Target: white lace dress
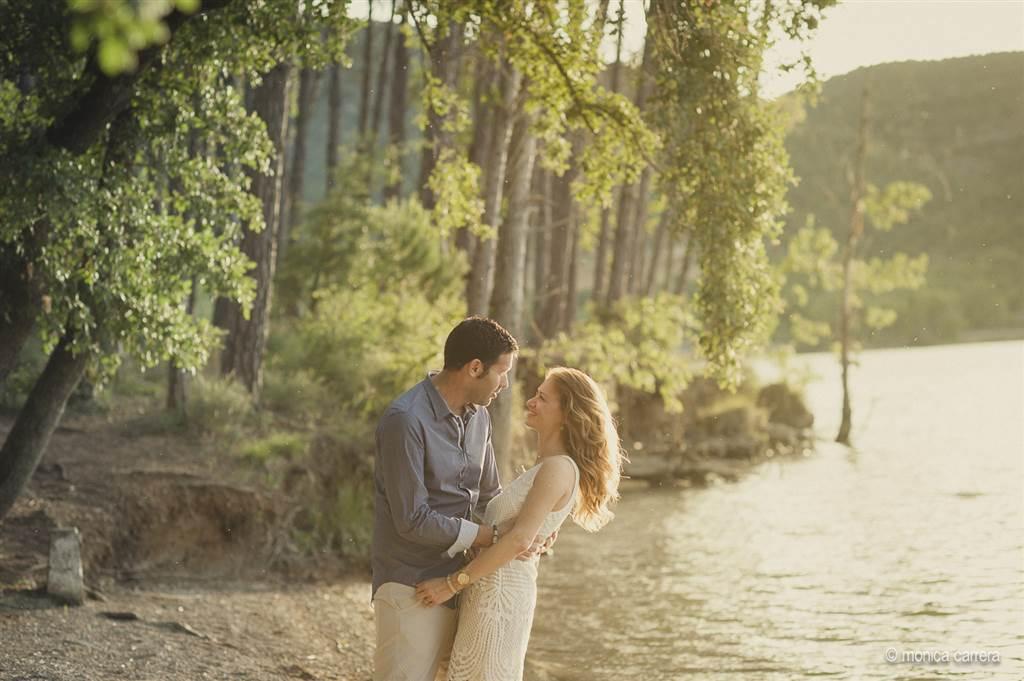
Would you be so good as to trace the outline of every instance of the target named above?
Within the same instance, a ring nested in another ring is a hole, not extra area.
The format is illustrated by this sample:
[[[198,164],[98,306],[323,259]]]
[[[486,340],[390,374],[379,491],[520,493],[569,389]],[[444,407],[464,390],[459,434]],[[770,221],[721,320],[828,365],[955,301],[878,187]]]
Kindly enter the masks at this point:
[[[460,594],[458,625],[447,675],[448,681],[521,681],[536,601],[536,585],[538,556],[526,561],[514,560],[490,575],[473,583]],[[514,480],[489,502],[484,517],[485,524],[499,524],[518,516],[542,464],[537,464]],[[559,528],[574,506],[579,488],[579,469],[569,456],[562,455],[572,463],[576,475],[574,488],[569,500],[562,509],[549,513],[537,534],[545,538]]]

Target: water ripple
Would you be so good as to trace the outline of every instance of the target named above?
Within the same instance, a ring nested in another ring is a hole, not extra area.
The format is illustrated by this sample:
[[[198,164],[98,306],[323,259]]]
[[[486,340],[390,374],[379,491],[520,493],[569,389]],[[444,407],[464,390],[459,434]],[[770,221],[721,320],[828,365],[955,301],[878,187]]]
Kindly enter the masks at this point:
[[[854,451],[823,442],[814,458],[777,462],[736,483],[703,489],[642,491],[626,494],[611,525],[595,536],[569,527],[560,534],[558,555],[542,562],[537,611],[526,676],[532,681],[676,680],[682,677],[768,681],[813,677],[865,679],[1018,679],[1024,676],[1024,504],[1020,492],[1024,443],[1018,427],[1024,408],[1024,342],[866,353],[853,376],[856,404],[871,404],[870,426],[855,431],[859,448]],[[888,664],[883,657],[887,649],[1000,651],[999,665]],[[829,378],[810,384],[808,394],[824,436],[835,428],[839,394],[829,356],[811,356],[812,369]]]

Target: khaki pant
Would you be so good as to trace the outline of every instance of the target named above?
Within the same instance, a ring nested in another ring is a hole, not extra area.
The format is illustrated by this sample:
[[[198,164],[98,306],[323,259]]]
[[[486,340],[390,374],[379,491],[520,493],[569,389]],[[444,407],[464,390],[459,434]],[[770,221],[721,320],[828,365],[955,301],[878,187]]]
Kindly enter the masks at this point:
[[[374,681],[441,681],[445,678],[457,623],[457,611],[445,606],[424,607],[415,599],[415,588],[389,581],[379,587],[373,599],[376,629],[376,649],[374,659]]]

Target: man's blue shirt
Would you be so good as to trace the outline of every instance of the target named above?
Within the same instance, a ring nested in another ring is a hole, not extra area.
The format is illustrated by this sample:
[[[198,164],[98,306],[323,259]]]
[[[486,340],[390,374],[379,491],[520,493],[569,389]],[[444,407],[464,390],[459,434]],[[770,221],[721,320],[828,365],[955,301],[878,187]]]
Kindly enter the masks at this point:
[[[486,504],[501,491],[491,439],[492,432],[489,414],[485,407],[468,407],[462,417],[454,414],[428,376],[394,401],[385,411],[376,429],[375,486],[375,520],[371,559],[374,594],[381,583],[394,582],[411,586],[428,578],[444,576],[461,568],[464,562],[460,553],[450,557],[448,552],[459,539],[462,520],[471,520],[475,511],[481,517]]]

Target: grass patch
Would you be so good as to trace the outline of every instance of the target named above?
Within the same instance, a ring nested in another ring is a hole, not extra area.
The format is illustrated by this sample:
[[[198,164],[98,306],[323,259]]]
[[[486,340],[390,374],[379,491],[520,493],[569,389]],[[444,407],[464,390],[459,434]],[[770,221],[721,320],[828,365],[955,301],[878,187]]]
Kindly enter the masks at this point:
[[[264,465],[276,460],[297,461],[306,453],[309,443],[309,438],[308,434],[289,432],[275,432],[265,437],[245,441],[238,448],[239,455],[244,459],[250,462]]]
[[[255,423],[255,411],[251,397],[242,385],[233,379],[225,378],[208,378],[200,376],[193,383],[186,407],[186,424],[190,432],[201,437],[209,437],[218,441],[229,444],[239,441],[247,428]]]

